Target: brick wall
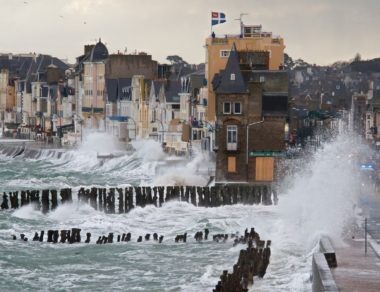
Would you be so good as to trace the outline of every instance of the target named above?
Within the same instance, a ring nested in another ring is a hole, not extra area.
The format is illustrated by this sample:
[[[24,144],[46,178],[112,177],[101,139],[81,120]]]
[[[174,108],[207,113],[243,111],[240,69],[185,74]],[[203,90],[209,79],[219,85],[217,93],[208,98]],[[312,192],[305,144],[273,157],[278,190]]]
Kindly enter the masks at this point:
[[[135,75],[143,75],[147,79],[153,79],[157,78],[158,70],[158,65],[157,61],[152,60],[152,56],[148,55],[110,55],[106,65],[106,74],[107,78],[131,78]]]

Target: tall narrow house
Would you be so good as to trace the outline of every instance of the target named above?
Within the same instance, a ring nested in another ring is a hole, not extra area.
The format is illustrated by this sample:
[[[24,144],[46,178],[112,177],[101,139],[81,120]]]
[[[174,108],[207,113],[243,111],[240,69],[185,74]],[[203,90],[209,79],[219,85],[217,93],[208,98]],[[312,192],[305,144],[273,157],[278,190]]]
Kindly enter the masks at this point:
[[[285,145],[287,130],[288,102],[288,72],[281,70],[269,70],[269,56],[267,52],[253,51],[238,52],[233,43],[225,69],[214,76],[213,83],[213,89],[216,94],[216,141],[217,145],[216,164],[216,183],[244,183],[252,184],[261,183],[270,184],[275,180],[276,166],[285,149]]]

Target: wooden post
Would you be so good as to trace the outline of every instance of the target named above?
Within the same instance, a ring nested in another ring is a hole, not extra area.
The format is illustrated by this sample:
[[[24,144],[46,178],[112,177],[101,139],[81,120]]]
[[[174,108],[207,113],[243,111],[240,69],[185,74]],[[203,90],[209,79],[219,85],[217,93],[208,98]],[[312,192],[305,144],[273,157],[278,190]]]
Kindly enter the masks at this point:
[[[103,190],[100,188],[97,189],[98,195],[98,207],[100,211],[104,211],[103,206],[104,208],[103,201]]]
[[[25,191],[21,191],[21,206],[27,205],[29,202],[27,200],[26,193]]]
[[[51,195],[51,210],[55,210],[58,206],[57,191],[58,190],[52,190],[50,191]]]
[[[118,210],[119,214],[123,214],[124,212],[124,198],[123,189],[121,188],[117,188],[116,190],[118,193],[118,199],[119,203],[118,206]]]
[[[90,203],[91,207],[95,209],[96,211],[98,208],[97,203],[97,199],[98,189],[96,187],[92,187],[89,196],[90,194]]]
[[[48,212],[49,212],[49,195],[50,191],[48,190],[43,190],[42,193],[42,213],[45,214]]]

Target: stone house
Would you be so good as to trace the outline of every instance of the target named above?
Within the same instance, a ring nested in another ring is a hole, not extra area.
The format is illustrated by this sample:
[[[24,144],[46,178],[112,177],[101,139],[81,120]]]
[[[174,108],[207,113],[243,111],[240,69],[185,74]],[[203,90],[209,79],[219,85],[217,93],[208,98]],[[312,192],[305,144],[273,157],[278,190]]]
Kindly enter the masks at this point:
[[[217,145],[216,162],[216,183],[270,183],[275,180],[275,174],[276,162],[282,154],[285,149],[287,119],[288,115],[288,96],[289,80],[287,71],[277,70],[252,70],[249,64],[239,63],[242,59],[233,45],[225,70],[215,76],[213,83],[217,103],[216,110],[217,121],[216,128],[216,141]]]

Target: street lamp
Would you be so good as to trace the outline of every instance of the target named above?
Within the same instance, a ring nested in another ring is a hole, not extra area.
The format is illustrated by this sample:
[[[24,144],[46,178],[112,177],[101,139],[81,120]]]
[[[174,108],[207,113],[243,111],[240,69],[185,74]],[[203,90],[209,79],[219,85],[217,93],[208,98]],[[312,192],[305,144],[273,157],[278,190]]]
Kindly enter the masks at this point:
[[[81,144],[83,141],[83,123],[84,123],[83,119],[79,119],[79,121],[78,121],[81,127],[80,129],[81,139]]]
[[[255,122],[248,124],[247,123],[246,130],[246,169],[247,183],[248,181],[248,165],[249,149],[249,127],[259,124],[264,122],[264,117],[261,121]]]

